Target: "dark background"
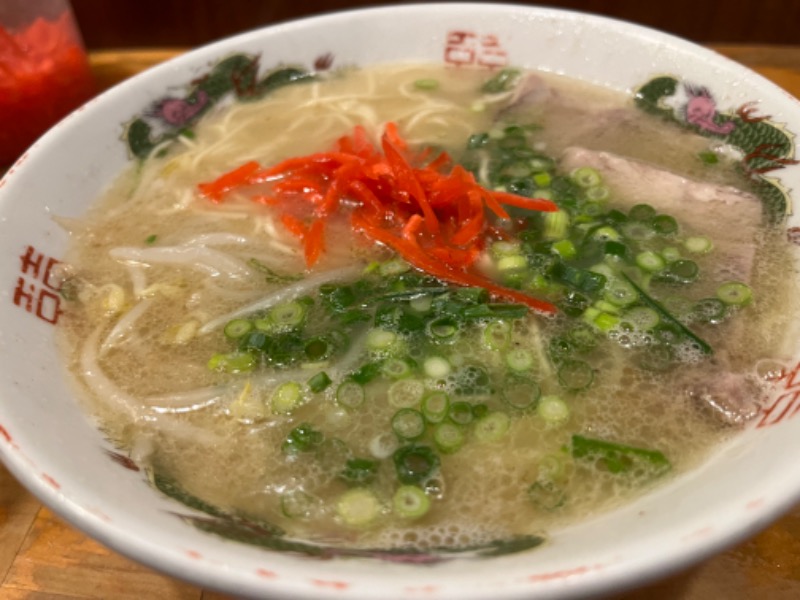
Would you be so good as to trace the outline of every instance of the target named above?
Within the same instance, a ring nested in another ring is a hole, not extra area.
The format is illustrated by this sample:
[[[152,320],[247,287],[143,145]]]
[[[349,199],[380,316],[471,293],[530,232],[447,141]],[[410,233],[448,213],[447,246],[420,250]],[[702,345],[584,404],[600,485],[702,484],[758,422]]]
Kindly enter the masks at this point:
[[[197,46],[219,38],[289,19],[337,10],[400,3],[379,1],[291,0],[71,0],[86,46],[91,50],[111,48]],[[615,17],[660,29],[700,43],[765,44],[788,45],[800,44],[800,0],[559,0],[539,3],[545,6],[564,8]]]

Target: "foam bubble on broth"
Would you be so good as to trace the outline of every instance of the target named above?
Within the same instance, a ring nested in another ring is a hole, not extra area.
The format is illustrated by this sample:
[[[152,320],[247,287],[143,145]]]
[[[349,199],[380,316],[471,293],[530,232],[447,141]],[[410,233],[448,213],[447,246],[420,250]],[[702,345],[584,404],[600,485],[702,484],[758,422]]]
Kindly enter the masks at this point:
[[[441,471],[431,511],[416,523],[393,516],[388,508],[397,483],[390,458],[381,461],[372,488],[384,507],[379,526],[358,530],[342,526],[332,505],[345,488],[336,474],[346,457],[373,457],[371,442],[385,431],[395,409],[385,399],[391,382],[380,378],[365,385],[368,401],[354,413],[336,404],[335,385],[286,416],[259,415],[276,386],[289,378],[284,372],[230,378],[205,367],[224,341],[220,331],[178,339],[182,327],[194,328],[280,289],[286,284],[269,282],[247,263],[252,257],[283,275],[301,273],[305,267],[296,240],[283,229],[277,216],[242,195],[215,207],[196,194],[196,186],[253,159],[265,165],[323,150],[359,124],[375,135],[386,121],[395,121],[410,144],[432,144],[458,155],[469,135],[496,127],[494,110],[475,111],[474,102],[486,72],[415,65],[348,70],[315,83],[285,87],[262,101],[237,104],[208,116],[197,126],[194,138],[126,173],[90,211],[74,236],[67,257],[84,296],[70,305],[61,330],[64,359],[74,373],[87,408],[112,440],[201,499],[222,509],[278,524],[297,537],[360,546],[429,548],[474,545],[513,535],[550,531],[603,512],[653,488],[643,471],[621,479],[597,462],[571,460],[563,452],[574,432],[668,451],[675,476],[695,466],[733,431],[704,415],[695,402],[671,388],[669,374],[634,369],[623,360],[623,335],[631,336],[630,345],[646,347],[652,343],[649,334],[612,331],[602,353],[592,355],[596,378],[590,391],[572,394],[561,389],[547,360],[546,342],[558,333],[564,322],[531,316],[513,322],[510,344],[531,350],[543,394],[561,394],[572,409],[566,426],[552,428],[533,413],[515,415],[504,442],[480,442],[470,437],[458,452],[441,455]],[[541,76],[563,96],[587,98],[542,115],[537,107],[511,113],[521,120],[543,125],[537,146],[555,155],[574,142],[651,161],[688,176],[708,175],[693,158],[708,143],[635,111],[627,98],[557,77]],[[736,368],[753,371],[759,359],[771,356],[789,317],[781,314],[793,287],[784,280],[789,251],[777,236],[767,235],[761,241],[752,285],[759,300],[747,310],[739,347],[728,351]],[[440,348],[455,369],[479,365],[487,369],[493,391],[507,383],[503,356],[480,342],[480,325],[469,325],[454,343]],[[566,504],[553,511],[537,507],[526,498],[544,457],[563,454],[569,472]],[[386,251],[354,242],[346,218],[331,225],[328,249],[317,271],[387,257]],[[79,370],[88,351],[119,390],[137,399],[138,418],[92,393],[92,383]],[[326,452],[285,457],[280,450],[291,429],[306,422],[326,431]],[[210,250],[195,262],[120,261],[108,254],[115,248],[163,249],[185,252],[187,247]],[[87,350],[83,344],[97,330],[105,340],[115,323],[145,298],[152,306],[110,347]],[[185,399],[166,412],[141,407],[155,397],[186,394],[206,389],[214,403],[198,409],[199,400]],[[280,499],[289,492],[308,494],[311,515],[307,520],[286,518]],[[455,396],[459,387],[479,384],[476,373],[426,382],[427,390],[441,389]],[[209,274],[223,258],[241,266],[244,275]],[[501,397],[494,391],[470,402],[484,402],[491,411],[505,409]],[[109,283],[125,291],[123,306],[107,307]],[[710,175],[714,181],[741,184],[740,175],[720,169]],[[707,331],[707,342],[724,348],[727,329]],[[416,89],[412,82],[426,78],[440,82],[436,93]],[[678,347],[687,364],[700,361],[696,349]],[[308,326],[321,333],[331,322],[321,319]],[[626,127],[598,126],[598,119],[616,120]],[[713,293],[712,282],[699,282],[699,293]],[[422,362],[427,354],[412,347],[410,357]],[[244,399],[252,404],[235,412]],[[299,371],[306,379],[317,371]],[[155,245],[144,241],[155,234]]]

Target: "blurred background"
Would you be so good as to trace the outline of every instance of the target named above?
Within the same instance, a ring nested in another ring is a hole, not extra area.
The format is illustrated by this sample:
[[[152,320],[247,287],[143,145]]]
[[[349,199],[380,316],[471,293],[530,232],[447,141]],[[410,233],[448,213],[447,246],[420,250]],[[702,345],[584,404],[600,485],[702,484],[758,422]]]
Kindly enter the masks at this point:
[[[226,36],[289,19],[338,10],[401,3],[370,0],[131,0],[110,2],[106,0],[71,0],[87,49],[195,46]],[[516,2],[522,4],[535,4],[582,11],[624,19],[666,31],[700,43],[800,45],[800,0],[668,0],[657,2],[642,0],[562,0],[540,2]]]

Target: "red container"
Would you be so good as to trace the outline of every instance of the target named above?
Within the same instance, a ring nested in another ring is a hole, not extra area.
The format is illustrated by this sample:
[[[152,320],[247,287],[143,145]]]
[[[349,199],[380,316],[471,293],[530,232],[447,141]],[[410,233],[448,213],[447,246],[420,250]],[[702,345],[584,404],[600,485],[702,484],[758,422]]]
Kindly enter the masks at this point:
[[[0,5],[0,167],[11,163],[46,130],[94,94],[94,83],[85,51],[68,0],[1,0]]]

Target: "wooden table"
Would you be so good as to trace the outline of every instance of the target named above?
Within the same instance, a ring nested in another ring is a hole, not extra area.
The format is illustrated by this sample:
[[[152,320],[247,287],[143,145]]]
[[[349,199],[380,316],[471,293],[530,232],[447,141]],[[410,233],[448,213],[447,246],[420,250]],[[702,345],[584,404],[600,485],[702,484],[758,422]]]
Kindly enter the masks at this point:
[[[160,574],[120,556],[88,538],[58,518],[22,488],[4,468],[0,465],[0,600],[67,600],[93,598],[124,600],[155,598],[162,600],[225,600],[227,596],[203,590]],[[617,596],[617,600],[787,600],[800,598],[800,505],[793,511],[752,539],[685,572],[638,590]],[[714,46],[716,50],[752,68],[800,98],[800,47],[768,47]],[[143,69],[178,54],[176,49],[139,51],[101,52],[92,54],[91,61],[99,86],[106,88]]]

